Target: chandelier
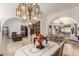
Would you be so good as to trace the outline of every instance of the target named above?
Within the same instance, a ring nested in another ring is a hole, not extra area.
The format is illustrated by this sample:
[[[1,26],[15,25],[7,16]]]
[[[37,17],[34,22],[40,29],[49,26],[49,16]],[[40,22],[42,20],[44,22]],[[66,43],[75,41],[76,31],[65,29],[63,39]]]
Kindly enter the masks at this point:
[[[20,3],[16,9],[16,15],[20,18],[27,22],[32,22],[35,21],[33,22],[38,21],[41,19],[42,12],[41,14],[40,6],[36,3],[35,4],[31,3],[26,3],[28,4],[24,3]]]

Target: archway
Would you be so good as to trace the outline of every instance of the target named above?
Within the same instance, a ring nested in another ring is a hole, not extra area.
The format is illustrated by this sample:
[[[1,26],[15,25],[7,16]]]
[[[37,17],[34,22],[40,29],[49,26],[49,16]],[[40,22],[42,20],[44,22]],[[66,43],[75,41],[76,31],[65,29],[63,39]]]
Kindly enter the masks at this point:
[[[74,18],[68,17],[60,17],[58,18],[57,18],[53,20],[49,23],[49,26],[52,26],[51,30],[52,29],[51,33],[57,34],[56,33],[60,31],[61,31],[65,34],[70,37],[73,33],[76,37],[78,33],[78,23]]]
[[[11,38],[12,38],[12,32],[17,32],[17,34],[21,34],[22,31],[21,28],[22,25],[28,27],[26,28],[27,30],[27,33],[24,33],[28,35],[28,28],[29,28],[27,24],[27,23],[22,22],[22,20],[15,17],[11,18],[5,19],[7,20],[3,23],[2,30],[2,35],[3,33],[2,37],[3,35],[2,40],[2,44],[3,48],[2,46],[3,52],[5,54],[7,50],[7,47],[6,46],[11,44],[7,44],[10,43],[15,44],[11,42],[13,42]],[[6,37],[4,36],[8,35],[8,37]],[[5,33],[6,35],[4,35]],[[18,43],[18,45],[19,45],[19,44]],[[26,30],[25,30],[25,31],[26,31]]]
[[[29,28],[27,22],[23,22],[22,19],[16,18],[16,17],[10,18],[6,20],[3,24],[2,28],[5,28],[5,29],[8,28],[9,29],[9,37],[11,37],[11,34],[12,32],[17,32],[17,34],[21,34],[22,31],[25,30],[25,34],[26,34],[26,36],[28,36],[28,29]],[[24,27],[25,27],[25,28]],[[24,28],[24,29],[23,29]]]

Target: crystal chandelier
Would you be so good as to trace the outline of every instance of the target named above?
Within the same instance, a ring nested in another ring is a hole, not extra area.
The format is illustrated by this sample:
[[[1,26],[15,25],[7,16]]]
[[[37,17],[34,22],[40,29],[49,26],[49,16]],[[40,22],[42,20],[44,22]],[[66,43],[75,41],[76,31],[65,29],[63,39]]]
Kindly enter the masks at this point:
[[[25,4],[27,3],[20,3],[16,9],[16,15],[20,18],[27,22],[32,22],[39,21],[41,18],[41,13],[40,6],[36,3],[37,4],[29,3]]]

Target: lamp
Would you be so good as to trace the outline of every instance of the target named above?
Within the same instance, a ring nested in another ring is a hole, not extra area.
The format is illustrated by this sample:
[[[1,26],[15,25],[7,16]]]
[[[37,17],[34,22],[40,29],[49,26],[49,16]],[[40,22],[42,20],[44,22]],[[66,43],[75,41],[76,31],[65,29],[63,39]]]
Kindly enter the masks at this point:
[[[39,21],[41,17],[42,13],[41,12],[40,7],[37,3],[35,4],[31,3],[25,4],[27,3],[20,3],[16,9],[16,15],[25,21],[30,22],[28,21],[32,22],[35,21],[33,22],[38,21]]]

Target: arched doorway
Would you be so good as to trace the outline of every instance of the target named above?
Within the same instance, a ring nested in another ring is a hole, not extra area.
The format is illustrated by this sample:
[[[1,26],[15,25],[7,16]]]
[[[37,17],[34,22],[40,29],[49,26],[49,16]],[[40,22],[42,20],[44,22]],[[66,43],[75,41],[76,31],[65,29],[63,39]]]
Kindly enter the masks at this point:
[[[15,42],[13,42],[12,37],[12,32],[17,32],[17,36],[18,34],[22,34],[22,33],[24,29],[24,32],[27,38],[28,36],[28,28],[27,23],[26,25],[23,21],[22,23],[22,20],[15,17],[7,19],[6,20],[3,24],[2,29],[2,44],[3,48],[2,46],[3,52],[5,54],[8,52],[6,51],[11,52],[9,51],[13,52],[16,46],[16,50],[17,49],[19,45],[20,46],[22,47],[23,43],[22,45],[22,41],[17,43]],[[25,27],[23,30],[22,28],[21,26],[25,26]],[[10,48],[14,48],[13,50]],[[12,47],[13,45],[14,47]],[[26,38],[26,40],[27,40],[27,39]]]
[[[76,50],[75,49],[76,49],[76,47],[78,47],[79,44],[77,42],[79,41],[76,36],[78,36],[79,35],[79,24],[77,20],[71,17],[60,17],[53,20],[53,21],[50,22],[51,27],[52,26],[52,31],[51,31],[53,33],[53,32],[56,33],[60,31],[63,32],[66,35],[67,38],[66,38],[67,40],[66,40],[66,43],[64,44],[63,56],[65,53],[66,55],[70,55],[73,54],[73,55],[75,54],[76,55],[77,55],[76,52],[75,52]],[[74,43],[76,43],[74,44]],[[77,46],[75,47],[75,46]],[[77,50],[78,51],[78,50]]]
[[[26,22],[21,20],[22,19],[19,19],[15,17],[14,18],[10,18],[6,20],[3,24],[2,29],[3,27],[3,32],[1,33],[3,33],[2,37],[3,35],[2,41],[3,39],[2,43],[3,41],[3,48],[2,46],[4,54],[8,53],[7,52],[7,51],[13,54],[13,52],[17,51],[15,50],[27,44],[32,42],[33,40],[30,39],[32,38],[32,34],[35,34],[40,32],[40,27],[38,24],[39,28],[38,27],[39,31],[37,32],[36,33],[37,28],[36,30],[37,26],[37,24],[33,23],[35,24],[30,25]],[[17,34],[22,34],[23,36],[23,40],[21,41],[13,42],[12,39],[12,32],[17,32]],[[7,38],[3,36],[5,36],[9,37]],[[37,23],[40,24],[40,22]],[[33,36],[34,38],[35,36],[36,35]],[[25,38],[25,36],[26,36],[26,37]],[[28,38],[27,39],[27,37],[28,37]],[[9,39],[8,40],[8,38],[9,38]],[[18,43],[17,44],[17,42],[18,42]],[[12,48],[13,48],[13,49],[12,50]]]
[[[61,17],[57,18],[53,20],[49,23],[50,25],[48,26],[52,26],[52,31],[50,32],[55,34],[60,31],[61,31],[66,35],[70,37],[72,34],[76,36],[77,36],[78,32],[78,23],[74,18],[68,17]]]
[[[19,35],[21,32],[21,20],[20,20],[17,18],[9,18],[8,20],[4,22],[3,27],[3,31],[4,29],[3,33],[6,32],[6,35],[7,33],[11,39],[12,34],[11,36],[12,32],[17,32]],[[8,32],[9,32],[10,33],[8,33]]]
[[[24,37],[28,37],[28,27],[25,25],[21,25],[21,33],[23,36]]]

